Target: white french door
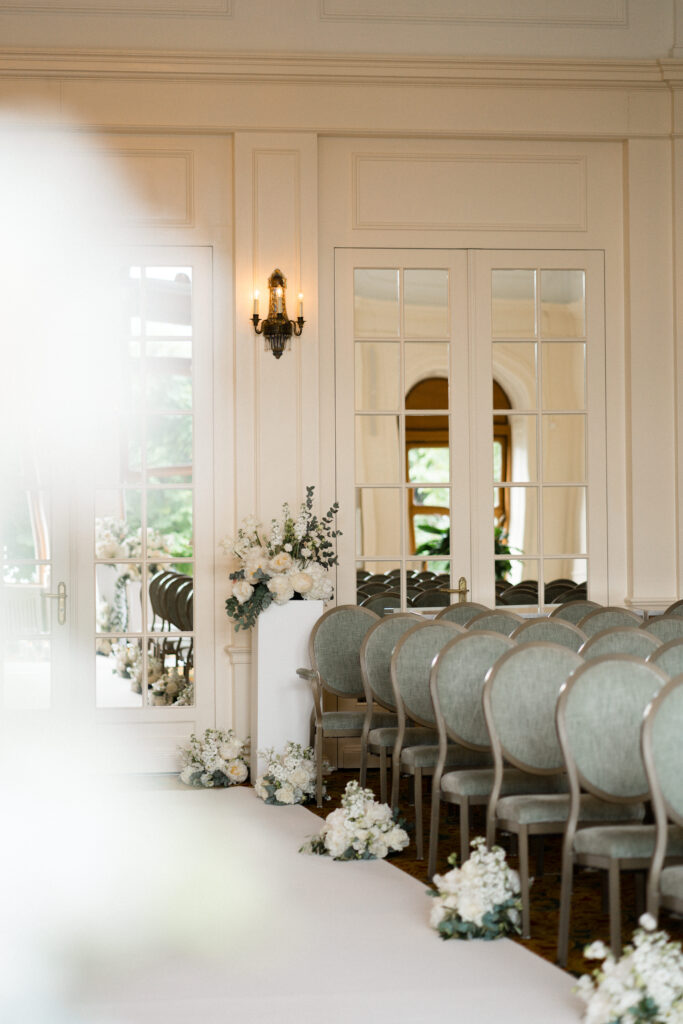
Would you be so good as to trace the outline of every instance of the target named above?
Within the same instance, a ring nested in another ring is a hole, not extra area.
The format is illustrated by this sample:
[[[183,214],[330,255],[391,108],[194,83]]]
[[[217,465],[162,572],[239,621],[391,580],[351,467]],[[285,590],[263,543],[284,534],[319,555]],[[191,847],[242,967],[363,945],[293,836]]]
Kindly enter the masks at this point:
[[[571,251],[441,250],[370,250],[338,250],[335,293],[337,484],[341,515],[339,599],[354,602],[388,577],[395,605],[423,606],[420,577],[435,576],[441,596],[466,578],[469,599],[490,605],[507,602],[502,593],[516,586],[515,603],[536,611],[552,603],[563,588],[590,586],[592,596],[604,601],[607,590],[603,254]]]

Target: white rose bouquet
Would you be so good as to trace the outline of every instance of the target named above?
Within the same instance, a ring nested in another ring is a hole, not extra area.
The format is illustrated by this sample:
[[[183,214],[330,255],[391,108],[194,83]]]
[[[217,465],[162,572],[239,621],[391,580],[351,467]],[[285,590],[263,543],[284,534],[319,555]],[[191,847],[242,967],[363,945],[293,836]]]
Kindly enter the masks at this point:
[[[190,737],[189,746],[180,750],[183,766],[179,780],[188,785],[207,788],[226,787],[245,782],[248,776],[248,740],[244,741],[238,738],[232,729],[226,731],[207,729],[201,741],[194,733]]]
[[[433,881],[437,891],[427,890],[436,899],[430,915],[430,923],[444,939],[455,938],[491,940],[512,933],[520,933],[521,905],[519,875],[506,864],[504,850],[496,846],[488,851],[483,837],[472,839],[473,854],[460,868],[454,867],[443,876],[435,875]],[[453,853],[449,858],[449,863],[455,865],[457,857]]]
[[[683,1021],[683,953],[680,942],[672,942],[664,931],[655,931],[656,921],[646,913],[639,920],[640,928],[634,934],[632,944],[627,945],[618,959],[600,942],[594,942],[583,951],[586,958],[603,960],[602,966],[579,980],[576,991],[587,1006],[583,1019],[586,1024],[679,1024]]]
[[[257,796],[268,804],[304,804],[314,799],[316,794],[316,780],[317,776],[314,749],[289,741],[285,746],[284,754],[276,754],[272,748],[260,752],[266,760],[266,768],[264,774],[257,779],[254,787]],[[324,761],[322,770],[328,774],[332,767]],[[325,786],[323,784],[323,795],[327,799]]]
[[[409,844],[409,838],[406,832],[395,819],[390,807],[375,800],[372,790],[362,789],[356,781],[350,781],[341,800],[342,806],[327,816],[319,834],[311,838],[301,847],[300,852],[329,856],[338,861],[384,859],[389,853],[401,851]]]
[[[230,573],[232,592],[226,603],[227,615],[234,620],[236,630],[252,628],[259,614],[273,603],[284,604],[293,599],[328,600],[332,597],[333,588],[326,571],[337,563],[333,541],[341,532],[333,528],[339,505],[335,502],[321,519],[313,513],[314,486],[307,486],[305,499],[296,518],[285,503],[279,520],[273,519],[269,536],[254,515],[243,519],[235,539],[226,538],[220,543],[224,551],[238,561],[238,567]]]

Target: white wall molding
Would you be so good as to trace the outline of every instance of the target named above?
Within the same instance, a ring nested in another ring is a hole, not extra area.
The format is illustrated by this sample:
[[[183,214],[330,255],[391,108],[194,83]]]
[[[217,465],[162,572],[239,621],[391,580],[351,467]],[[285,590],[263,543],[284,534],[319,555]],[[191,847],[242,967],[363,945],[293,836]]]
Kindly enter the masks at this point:
[[[517,0],[514,7],[506,0],[479,0],[475,6],[465,0],[320,0],[320,17],[322,21],[399,22],[426,22],[472,24],[491,23],[546,27],[550,26],[597,27],[624,28],[628,26],[628,0],[575,0],[570,7],[564,0]]]
[[[113,15],[120,15],[144,17],[214,17],[233,18],[233,0],[29,0],[25,3],[20,0],[0,0],[0,14],[41,15],[66,15],[72,17],[82,15],[103,15],[109,17]]]

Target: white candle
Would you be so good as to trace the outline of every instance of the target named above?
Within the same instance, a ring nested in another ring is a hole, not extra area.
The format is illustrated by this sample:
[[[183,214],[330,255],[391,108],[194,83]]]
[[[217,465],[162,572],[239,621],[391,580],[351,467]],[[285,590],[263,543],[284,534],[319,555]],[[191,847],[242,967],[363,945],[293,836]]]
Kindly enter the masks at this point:
[[[277,287],[276,292],[276,313],[281,314],[283,310],[283,291],[282,287]]]
[[[299,293],[298,298],[298,317],[303,319],[303,293]]]
[[[259,291],[255,290],[253,294],[253,314],[258,316],[259,312]]]

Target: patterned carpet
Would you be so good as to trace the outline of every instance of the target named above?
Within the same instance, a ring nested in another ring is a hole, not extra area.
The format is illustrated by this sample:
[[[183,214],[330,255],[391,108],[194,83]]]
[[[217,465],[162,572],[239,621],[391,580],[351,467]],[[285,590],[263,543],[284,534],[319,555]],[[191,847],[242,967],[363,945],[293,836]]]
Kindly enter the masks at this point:
[[[561,857],[561,836],[548,836],[544,842],[544,868],[542,876],[534,878],[531,893],[531,938],[527,940],[517,939],[522,945],[551,962],[555,962],[558,930]],[[579,976],[596,965],[587,961],[582,956],[584,945],[597,938],[609,942],[609,917],[603,892],[603,872],[581,869],[575,871],[568,969]],[[414,843],[390,860],[395,866],[428,885],[427,868],[430,791],[431,781],[426,779],[423,800],[425,823],[425,860],[416,860]],[[449,814],[442,808],[437,871],[443,872],[448,869],[447,860],[450,853],[460,849],[456,814]],[[633,873],[625,872],[622,876],[622,939],[627,942],[637,924],[636,887]],[[358,777],[356,772],[337,770],[326,779],[330,798],[321,810],[310,804],[310,809],[323,818],[338,805],[347,782]],[[403,779],[401,793],[401,806],[409,831],[414,830],[413,809],[411,802],[412,780]],[[683,919],[665,915],[659,922],[674,939],[683,940]],[[471,837],[485,833],[485,807],[475,808],[472,814]],[[510,847],[510,836],[501,836],[498,842],[508,850],[510,866],[517,867],[516,858]],[[379,795],[378,771],[368,771],[368,785]],[[534,851],[532,846],[530,871],[535,869]]]

